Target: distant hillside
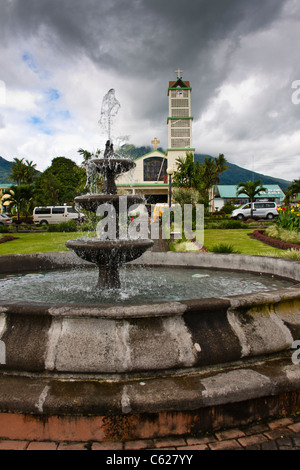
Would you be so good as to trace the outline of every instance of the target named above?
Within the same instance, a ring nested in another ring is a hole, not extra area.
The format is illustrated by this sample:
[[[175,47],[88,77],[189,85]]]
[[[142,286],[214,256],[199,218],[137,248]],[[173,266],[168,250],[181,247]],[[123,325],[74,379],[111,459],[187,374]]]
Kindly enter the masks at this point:
[[[251,171],[243,168],[239,166],[228,162],[229,168],[224,173],[220,175],[220,184],[225,185],[235,185],[241,182],[245,182],[260,179],[263,184],[271,184],[278,185],[285,192],[286,188],[292,182],[285,180],[276,178]],[[139,147],[135,147],[134,145],[124,145],[122,148],[122,153],[126,154],[132,158],[132,159],[136,159],[154,150],[148,146]],[[204,161],[205,157],[209,157],[211,155],[195,154],[195,160],[201,163],[205,162]],[[159,148],[158,150],[165,153],[163,149]]]
[[[260,179],[264,185],[265,184],[278,185],[284,193],[286,189],[291,183],[291,181],[276,178],[251,171],[243,168],[239,166],[228,162],[229,168],[224,173],[220,175],[220,184],[225,185],[235,185],[241,182],[245,182]],[[201,163],[203,163],[205,157],[209,157],[209,155],[195,154],[195,159]]]
[[[228,162],[229,169],[220,176],[220,184],[229,185],[234,185],[240,182],[246,182],[250,180],[254,180],[261,179],[263,184],[278,184],[282,190],[285,191],[287,187],[291,182],[250,171],[239,166]],[[132,145],[127,144],[122,146],[120,153],[133,159],[136,159],[144,155],[153,151],[153,148],[149,146],[136,147]],[[1,157],[0,158],[0,184],[10,183],[10,179],[9,179],[11,162],[8,161]],[[201,163],[203,163],[205,157],[209,157],[209,155],[195,154],[195,159]],[[164,153],[164,149],[160,148],[158,150]]]
[[[0,158],[0,184],[12,183],[11,182],[9,178],[11,162],[8,161],[1,157]]]

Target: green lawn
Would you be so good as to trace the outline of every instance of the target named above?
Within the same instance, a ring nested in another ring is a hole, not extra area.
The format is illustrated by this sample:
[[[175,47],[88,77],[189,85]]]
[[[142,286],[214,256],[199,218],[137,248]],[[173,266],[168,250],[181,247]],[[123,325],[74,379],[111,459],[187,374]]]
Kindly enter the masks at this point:
[[[68,240],[81,237],[81,234],[77,233],[46,233],[20,233],[8,234],[13,236],[17,239],[4,243],[0,244],[0,255],[9,254],[25,253],[46,252],[67,251],[65,244]]]
[[[89,233],[47,233],[20,233],[12,234],[18,239],[0,244],[0,255],[22,253],[47,252],[64,251],[68,249],[65,246],[66,241],[70,239],[89,237]],[[235,250],[243,254],[249,254],[271,256],[277,256],[284,251],[275,249],[259,241],[251,239],[247,234],[253,232],[253,230],[238,229],[232,230],[228,230],[206,229],[205,234],[204,245],[208,250],[214,246],[223,243],[232,245]]]
[[[284,252],[283,250],[276,249],[257,240],[251,239],[248,235],[249,233],[253,233],[253,229],[249,230],[241,229],[224,230],[220,230],[206,229],[204,237],[204,244],[205,248],[209,250],[215,245],[222,243],[227,244],[233,246],[235,250],[242,254],[262,255],[267,256],[277,256]]]

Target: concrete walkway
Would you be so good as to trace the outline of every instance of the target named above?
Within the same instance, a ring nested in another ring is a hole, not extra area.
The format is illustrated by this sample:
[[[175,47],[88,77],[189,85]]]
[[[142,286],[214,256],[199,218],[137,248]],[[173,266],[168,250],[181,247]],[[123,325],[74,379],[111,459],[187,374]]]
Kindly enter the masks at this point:
[[[0,451],[5,450],[80,450],[127,451],[136,450],[134,451],[152,450],[156,452],[163,451],[177,451],[191,453],[204,450],[300,450],[300,415],[294,415],[292,416],[271,420],[267,422],[258,423],[248,426],[220,431],[214,433],[190,437],[174,437],[159,439],[143,440],[123,442],[88,442],[84,443],[72,442],[45,442],[13,441],[2,439],[0,437]]]

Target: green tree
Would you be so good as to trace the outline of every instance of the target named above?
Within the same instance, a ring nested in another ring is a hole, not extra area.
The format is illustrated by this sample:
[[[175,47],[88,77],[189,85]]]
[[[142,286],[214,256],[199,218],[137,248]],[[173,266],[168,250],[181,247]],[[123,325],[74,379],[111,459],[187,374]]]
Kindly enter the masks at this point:
[[[249,198],[251,205],[251,217],[253,217],[253,203],[255,196],[259,195],[259,193],[266,190],[267,189],[263,187],[261,180],[258,180],[254,181],[242,182],[237,185],[237,190],[236,195],[238,196],[244,194]]]
[[[23,159],[14,158],[14,160],[12,164],[11,165],[11,171],[10,180],[18,185],[22,183],[24,179],[25,175],[25,168],[24,159],[22,158]]]
[[[81,189],[93,193],[97,193],[101,191],[101,187],[103,183],[103,175],[95,171],[95,168],[91,165],[88,164],[92,159],[96,159],[100,157],[101,150],[99,149],[94,153],[88,151],[81,148],[78,151],[79,154],[83,156],[82,168],[84,168],[86,175],[86,179],[85,186]]]
[[[227,161],[224,155],[225,154],[219,154],[219,155],[215,160],[214,180],[214,184],[219,184],[220,182],[220,174],[221,174],[226,171],[229,167],[227,164]]]
[[[196,189],[199,193],[199,202],[203,203],[208,208],[211,197],[210,192],[214,185],[219,183],[220,174],[228,169],[227,162],[223,154],[219,154],[218,158],[209,157],[205,157],[204,161],[201,165],[199,162],[195,161],[192,153],[187,153],[185,159],[179,158],[176,160],[177,164],[177,169],[174,174],[173,181],[174,186],[180,188],[191,188]]]
[[[37,204],[42,205],[65,204],[72,204],[75,198],[80,192],[84,184],[86,177],[84,169],[80,167],[73,161],[65,157],[57,157],[52,160],[51,166],[44,171],[39,177],[35,179],[35,196]]]
[[[32,161],[28,161],[24,162],[24,158],[21,159],[15,158],[11,166],[11,173],[10,180],[18,185],[23,184],[32,184],[37,173],[36,166]]]
[[[296,179],[287,187],[286,191],[286,195],[285,199],[288,204],[291,198],[300,194],[300,179]]]
[[[33,161],[29,161],[27,159],[25,163],[24,176],[24,183],[27,184],[32,184],[34,181],[35,176],[39,173],[38,172],[36,169],[36,164],[33,163]]]
[[[37,205],[45,206],[50,205],[57,205],[59,202],[59,193],[61,185],[57,177],[51,174],[46,175],[48,176],[41,175],[35,186],[34,195]]]
[[[173,181],[174,186],[181,188],[191,188],[198,189],[201,184],[203,177],[203,170],[198,162],[194,162],[193,153],[187,152],[185,159],[180,157],[176,160],[177,164],[177,170],[174,172]]]
[[[9,203],[8,208],[11,211],[15,206],[17,213],[17,219],[19,222],[20,216],[24,215],[28,215],[31,211],[29,206],[32,206],[33,200],[33,185],[28,185],[21,184],[17,186],[11,186],[9,190],[7,190],[4,194],[10,196],[5,199]]]

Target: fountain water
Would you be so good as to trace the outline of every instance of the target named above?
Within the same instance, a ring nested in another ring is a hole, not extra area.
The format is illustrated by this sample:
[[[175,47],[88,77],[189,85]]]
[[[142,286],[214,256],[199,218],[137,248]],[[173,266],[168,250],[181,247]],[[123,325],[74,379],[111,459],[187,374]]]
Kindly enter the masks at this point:
[[[85,210],[97,213],[98,209],[101,204],[110,204],[114,209],[116,216],[116,239],[112,240],[94,239],[85,239],[71,240],[66,243],[66,246],[74,251],[79,257],[96,264],[99,268],[99,274],[98,287],[106,289],[120,287],[119,269],[121,265],[139,257],[148,249],[152,247],[153,241],[149,239],[139,239],[135,240],[119,238],[119,203],[120,197],[117,193],[117,189],[115,181],[116,176],[133,168],[135,164],[131,159],[116,158],[114,153],[113,144],[107,140],[104,158],[94,159],[90,162],[98,172],[102,173],[104,177],[104,181],[102,189],[102,194],[89,194],[75,198],[75,202],[81,206]],[[132,205],[143,203],[145,198],[137,195],[126,196],[128,210]]]
[[[149,239],[140,239],[136,240],[119,238],[119,219],[120,197],[117,193],[117,188],[115,180],[118,175],[129,171],[135,167],[135,163],[131,160],[127,158],[119,158],[115,155],[113,144],[111,141],[111,132],[112,120],[117,114],[120,107],[120,104],[116,98],[114,89],[112,89],[104,96],[102,104],[100,123],[102,127],[106,130],[108,137],[104,154],[104,158],[99,158],[91,159],[88,163],[93,173],[97,172],[102,174],[104,179],[102,190],[102,194],[88,194],[75,198],[75,202],[87,211],[97,213],[99,206],[109,204],[113,209],[116,216],[116,228],[115,239],[83,239],[68,241],[65,245],[74,251],[79,257],[96,264],[99,268],[99,274],[98,287],[107,289],[120,287],[120,282],[119,269],[121,265],[139,257],[148,249],[152,247],[153,241]],[[137,195],[126,195],[127,205],[127,210],[133,205],[143,203],[145,198]]]

